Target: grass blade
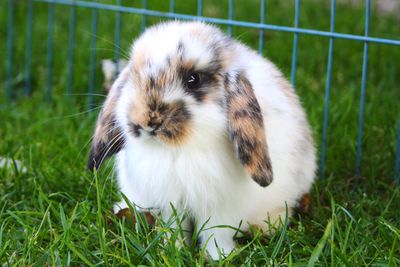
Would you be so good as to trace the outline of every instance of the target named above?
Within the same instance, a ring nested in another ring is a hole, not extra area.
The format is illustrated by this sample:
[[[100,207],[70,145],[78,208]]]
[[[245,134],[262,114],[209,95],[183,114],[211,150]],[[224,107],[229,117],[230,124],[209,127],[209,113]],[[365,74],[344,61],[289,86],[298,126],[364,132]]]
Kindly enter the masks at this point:
[[[325,229],[324,233],[322,237],[317,244],[312,253],[309,261],[307,266],[309,267],[314,266],[322,252],[325,245],[331,233],[332,227],[332,222],[330,219]]]
[[[90,262],[85,256],[78,251],[72,243],[65,242],[65,245],[75,254],[87,265],[91,267],[92,267],[96,266]]]
[[[276,258],[279,252],[283,242],[285,236],[287,231],[288,221],[288,208],[286,204],[286,211],[284,224],[280,234],[280,236],[276,245],[272,253],[271,258],[274,259]]]

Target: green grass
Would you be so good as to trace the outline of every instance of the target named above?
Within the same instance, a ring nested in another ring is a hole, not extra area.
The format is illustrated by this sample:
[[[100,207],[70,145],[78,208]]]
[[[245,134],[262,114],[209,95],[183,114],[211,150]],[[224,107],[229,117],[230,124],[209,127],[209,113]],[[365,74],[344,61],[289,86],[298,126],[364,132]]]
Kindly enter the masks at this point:
[[[85,166],[89,143],[98,109],[93,113],[87,112],[87,95],[90,52],[90,10],[78,8],[74,68],[74,91],[72,96],[66,96],[67,50],[69,8],[57,5],[54,41],[53,99],[50,105],[46,105],[44,96],[46,75],[47,5],[34,3],[32,73],[32,96],[23,96],[24,81],[26,26],[26,5],[21,1],[15,1],[15,34],[13,64],[13,101],[5,99],[7,1],[0,1],[0,89],[0,155],[22,161],[27,168],[27,173],[20,173],[14,168],[0,169],[0,265],[30,266],[57,265],[145,265],[188,266],[205,264],[204,251],[192,246],[178,249],[173,245],[178,233],[169,228],[170,222],[160,222],[153,231],[143,220],[134,225],[124,220],[118,220],[109,210],[118,198],[117,188],[112,171],[112,160],[96,175],[86,171]],[[362,165],[362,177],[354,177],[363,43],[343,40],[335,40],[325,179],[318,181],[311,193],[312,203],[310,213],[296,216],[287,228],[267,238],[257,236],[241,243],[239,251],[228,258],[210,265],[245,265],[249,266],[278,265],[363,265],[393,266],[400,265],[400,189],[393,186],[396,137],[396,123],[400,109],[400,47],[370,44],[369,54]],[[299,41],[296,87],[309,116],[316,142],[320,145],[322,126],[328,40],[320,37],[300,36]],[[267,31],[264,52],[289,78],[293,34]],[[300,26],[324,30],[329,30],[329,5],[320,1],[302,0]],[[114,13],[99,11],[96,59],[113,58],[114,24]],[[363,34],[364,12],[362,8],[337,5],[336,31]],[[373,12],[371,20],[371,36],[400,39],[399,21],[395,17],[379,15]],[[267,22],[283,25],[293,25],[293,2],[270,0],[267,5]],[[141,16],[122,14],[121,48],[127,52],[132,39],[140,32]],[[258,21],[258,5],[256,0],[243,2],[235,11],[235,19]],[[258,30],[234,27],[234,36],[257,49]],[[204,10],[205,15],[226,17],[226,0],[217,5],[215,1],[206,0]],[[195,3],[179,2],[177,12],[196,14]],[[96,66],[96,93],[103,94],[100,67]],[[150,8],[168,10],[168,2],[149,1]],[[98,106],[105,98],[98,95],[95,99]],[[148,17],[148,23],[155,23],[161,19]],[[172,233],[171,239],[165,242],[165,235]]]

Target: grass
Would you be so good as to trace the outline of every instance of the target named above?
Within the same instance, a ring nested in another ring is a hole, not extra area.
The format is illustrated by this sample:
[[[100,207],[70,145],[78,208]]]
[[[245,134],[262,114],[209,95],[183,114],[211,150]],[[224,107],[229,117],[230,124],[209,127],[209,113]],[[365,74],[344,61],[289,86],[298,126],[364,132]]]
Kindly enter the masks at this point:
[[[13,167],[0,169],[0,264],[16,266],[25,265],[143,265],[186,266],[206,264],[203,250],[199,250],[194,246],[177,249],[173,242],[179,233],[169,228],[170,222],[160,222],[153,231],[138,214],[139,223],[133,225],[129,221],[117,219],[109,210],[118,198],[117,186],[112,173],[112,160],[96,175],[85,170],[88,147],[98,108],[92,113],[87,111],[90,50],[90,10],[78,8],[74,64],[73,95],[66,96],[68,23],[69,13],[68,7],[55,6],[53,81],[53,99],[49,105],[45,104],[47,19],[47,4],[34,3],[34,14],[32,52],[32,95],[24,96],[24,82],[26,27],[26,3],[15,1],[14,25],[15,29],[13,64],[13,100],[8,102],[2,89],[0,99],[0,155],[19,160],[28,168],[24,174]],[[207,262],[211,265],[243,265],[250,266],[273,265],[315,265],[393,266],[400,265],[400,191],[393,184],[396,138],[396,124],[400,110],[400,51],[399,47],[370,44],[369,50],[362,165],[362,176],[354,177],[363,43],[335,39],[325,179],[317,181],[311,193],[312,205],[309,213],[296,215],[289,226],[267,238],[258,236],[241,243],[238,252],[219,262]],[[299,40],[296,86],[313,126],[315,141],[320,145],[322,128],[328,42],[326,38],[300,35]],[[289,78],[293,34],[267,31],[264,52]],[[114,58],[114,13],[99,10],[96,59]],[[329,5],[319,1],[305,0],[301,4],[300,26],[324,30],[329,30]],[[363,34],[364,12],[363,7],[338,5],[335,28],[340,32]],[[282,25],[293,25],[293,2],[272,0],[267,2],[267,22]],[[399,39],[400,31],[397,17],[382,16],[373,12],[371,20],[371,35]],[[126,52],[132,40],[140,31],[141,16],[122,14],[121,47]],[[243,2],[235,10],[235,19],[258,21],[258,5],[256,0]],[[257,49],[258,30],[234,27],[234,36]],[[226,0],[219,3],[205,0],[204,13],[209,16],[226,17]],[[6,41],[0,43],[0,88],[5,88],[6,72]],[[6,40],[7,1],[0,1],[0,40]],[[195,3],[178,2],[177,12],[196,14]],[[158,10],[168,10],[168,2],[149,1],[149,7]],[[100,67],[96,64],[96,93],[102,95]],[[96,107],[105,99],[101,96],[95,96]],[[148,17],[149,25],[160,20]],[[172,234],[171,240],[165,241],[166,234]]]

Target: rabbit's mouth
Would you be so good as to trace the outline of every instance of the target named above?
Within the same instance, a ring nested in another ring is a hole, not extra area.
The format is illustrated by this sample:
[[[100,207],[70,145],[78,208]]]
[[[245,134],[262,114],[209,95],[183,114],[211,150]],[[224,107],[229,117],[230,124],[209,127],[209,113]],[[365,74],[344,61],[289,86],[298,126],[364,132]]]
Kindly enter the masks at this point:
[[[143,127],[138,124],[130,123],[129,126],[130,131],[134,136],[135,137],[141,137],[144,135],[151,137],[155,137],[159,135],[163,130],[163,128],[157,127]]]
[[[143,123],[138,123],[130,122],[128,126],[131,134],[136,138],[141,138],[145,139],[152,138],[156,138],[167,144],[174,145],[182,144],[190,134],[190,123],[192,115],[183,101],[177,101],[166,106],[161,110],[151,110],[147,113],[146,120],[141,120]]]

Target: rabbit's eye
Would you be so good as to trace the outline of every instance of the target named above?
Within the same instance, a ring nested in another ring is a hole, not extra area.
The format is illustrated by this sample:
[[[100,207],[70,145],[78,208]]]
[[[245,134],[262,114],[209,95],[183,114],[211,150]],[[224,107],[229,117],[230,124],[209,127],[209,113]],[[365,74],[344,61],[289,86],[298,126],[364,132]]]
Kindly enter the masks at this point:
[[[201,79],[200,74],[196,72],[191,72],[193,73],[190,73],[187,79],[186,83],[189,89],[196,89],[200,87],[201,85]]]

